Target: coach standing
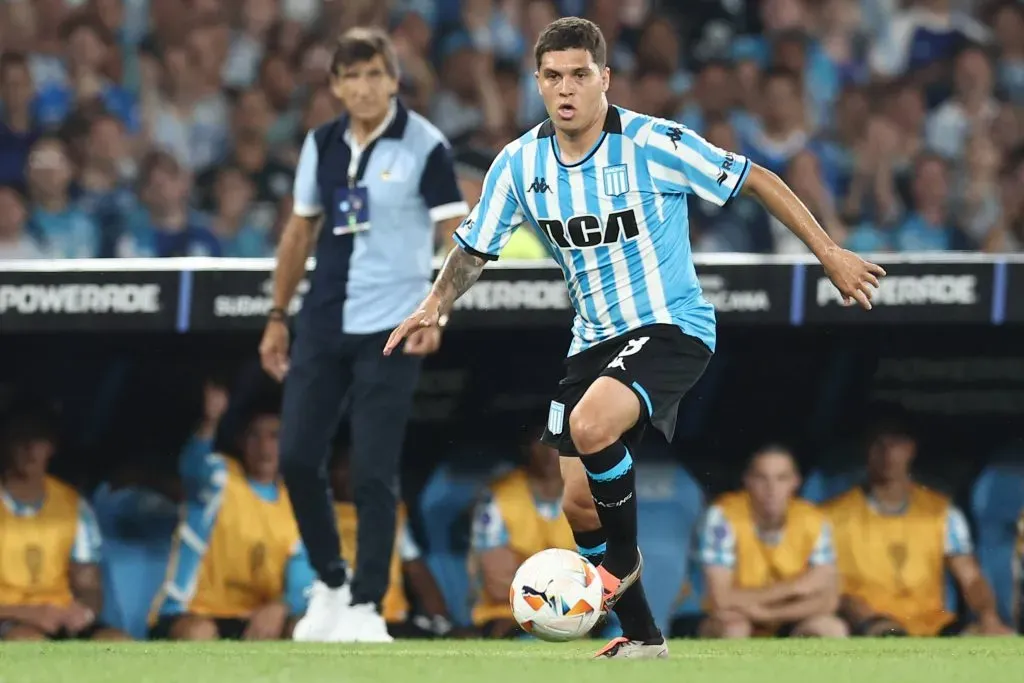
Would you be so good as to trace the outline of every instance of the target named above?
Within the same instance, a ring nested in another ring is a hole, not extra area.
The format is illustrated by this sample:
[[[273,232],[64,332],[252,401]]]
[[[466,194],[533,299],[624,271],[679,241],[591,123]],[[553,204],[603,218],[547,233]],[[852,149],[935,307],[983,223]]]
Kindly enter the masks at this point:
[[[304,543],[318,575],[306,614],[295,629],[295,640],[329,642],[390,642],[379,606],[386,591],[395,533],[399,459],[422,359],[439,348],[441,329],[426,327],[408,340],[402,353],[387,358],[380,353],[391,330],[413,311],[429,290],[436,223],[448,235],[469,210],[457,186],[448,143],[434,126],[398,102],[398,60],[386,34],[372,29],[353,29],[343,36],[335,49],[331,71],[331,89],[344,105],[347,114],[307,134],[295,178],[293,213],[280,240],[274,280],[274,302],[259,350],[264,370],[284,382],[281,442],[282,471]],[[359,525],[356,569],[348,587],[327,475],[330,447],[343,413],[343,403],[349,407],[353,485]],[[289,359],[288,305],[306,272],[306,261],[315,243],[316,266],[296,325],[297,337]]]

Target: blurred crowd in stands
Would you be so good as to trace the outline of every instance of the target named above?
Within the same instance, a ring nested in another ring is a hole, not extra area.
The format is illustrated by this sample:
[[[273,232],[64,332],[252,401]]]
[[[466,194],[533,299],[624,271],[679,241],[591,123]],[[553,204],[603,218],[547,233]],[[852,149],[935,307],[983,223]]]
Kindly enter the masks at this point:
[[[243,257],[270,256],[290,206],[293,171],[304,132],[341,113],[328,85],[331,41],[350,25],[376,24],[388,27],[401,58],[403,101],[432,120],[453,142],[466,199],[476,201],[484,171],[497,150],[546,116],[533,82],[532,43],[542,26],[562,14],[584,15],[599,23],[610,43],[611,102],[682,122],[721,147],[738,151],[786,178],[831,234],[849,247],[861,251],[977,250],[1008,252],[1024,248],[1024,4],[1015,0],[454,0],[8,0],[0,12],[0,258],[221,255]],[[742,198],[722,209],[691,199],[692,240],[697,251],[794,252],[804,247],[751,200]],[[537,241],[525,238],[508,257],[545,258]]]

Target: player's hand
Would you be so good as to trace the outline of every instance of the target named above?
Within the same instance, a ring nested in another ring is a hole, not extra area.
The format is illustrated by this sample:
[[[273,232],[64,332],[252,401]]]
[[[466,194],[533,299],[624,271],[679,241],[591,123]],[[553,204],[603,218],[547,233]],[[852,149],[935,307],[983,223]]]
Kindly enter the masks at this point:
[[[879,278],[885,276],[886,272],[882,267],[864,260],[855,253],[835,246],[820,259],[827,275],[843,296],[844,305],[852,305],[856,302],[866,310],[872,310],[871,299],[879,284]]]
[[[95,621],[96,617],[95,613],[91,609],[80,603],[74,602],[64,610],[64,617],[63,624],[67,631],[72,635],[77,634],[89,626]]]
[[[415,331],[410,334],[404,346],[404,353],[415,356],[426,356],[434,353],[439,349],[441,341],[441,331],[439,327],[435,327],[423,328]]]
[[[229,394],[226,388],[213,382],[207,382],[204,386],[203,393],[204,419],[214,424],[219,423],[221,419],[226,412],[229,404]]]
[[[54,634],[66,627],[67,617],[67,612],[66,608],[50,605],[37,605],[24,608],[19,614],[17,621],[36,628],[47,634]]]
[[[289,333],[286,323],[280,320],[268,320],[259,348],[261,364],[266,373],[278,381],[282,382],[288,370]]]
[[[423,302],[419,308],[402,322],[391,334],[383,350],[384,356],[389,356],[402,340],[411,337],[415,332],[430,328],[438,328],[440,319],[440,300],[431,293]]]
[[[250,615],[249,622],[243,634],[243,640],[276,640],[282,638],[286,622],[289,614],[287,605],[278,602],[266,605],[256,610]]]

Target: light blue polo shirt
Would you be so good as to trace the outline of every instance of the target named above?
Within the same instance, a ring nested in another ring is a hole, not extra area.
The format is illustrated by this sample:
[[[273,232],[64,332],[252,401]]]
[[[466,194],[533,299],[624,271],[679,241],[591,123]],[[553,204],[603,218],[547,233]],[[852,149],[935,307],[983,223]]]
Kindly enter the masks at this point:
[[[434,250],[434,223],[466,215],[469,208],[458,189],[448,140],[430,123],[395,100],[378,130],[369,138],[365,149],[354,144],[345,115],[307,134],[301,153],[294,185],[294,214],[307,218],[324,216],[315,252],[317,262],[309,293],[304,297],[303,323],[341,330],[348,334],[370,334],[392,329],[415,310],[429,290]],[[338,195],[354,186],[368,192],[368,222],[368,229],[351,232],[344,230],[348,203]]]

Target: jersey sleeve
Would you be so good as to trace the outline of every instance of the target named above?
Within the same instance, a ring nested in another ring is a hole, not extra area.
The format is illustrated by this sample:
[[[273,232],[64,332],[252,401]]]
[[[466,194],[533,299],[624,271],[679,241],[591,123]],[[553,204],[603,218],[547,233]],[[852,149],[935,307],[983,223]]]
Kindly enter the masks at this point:
[[[422,552],[415,540],[411,532],[408,522],[407,521],[402,524],[397,537],[398,543],[398,551],[400,559],[403,563],[416,561],[421,558]]]
[[[317,179],[317,169],[319,162],[319,153],[313,130],[307,134],[303,144],[296,170],[293,191],[293,213],[298,216],[309,218],[319,216],[323,210],[320,200]]]
[[[969,527],[964,514],[955,506],[951,504],[947,509],[944,538],[944,550],[946,557],[973,554],[973,544]]]
[[[199,571],[221,506],[223,494],[227,479],[227,469],[224,457],[212,452],[212,441],[192,437],[180,455],[179,466],[184,492],[183,513],[175,534],[171,560],[172,572],[168,575],[162,591],[165,599],[160,608],[162,614],[178,614],[186,611],[196,587]]]
[[[701,563],[706,566],[714,566],[732,569],[736,566],[736,540],[734,530],[719,506],[710,506],[706,512],[700,537],[699,550],[699,555]]]
[[[832,528],[830,522],[824,521],[812,551],[809,561],[810,566],[823,566],[836,564],[836,556],[833,538]]]
[[[739,193],[750,171],[750,161],[741,155],[718,148],[690,129],[667,122],[657,121],[652,124],[651,131],[644,147],[648,170],[656,188],[664,194],[694,194],[705,200],[720,206]]]
[[[475,552],[482,552],[506,546],[509,541],[509,535],[505,522],[493,497],[489,496],[477,505],[474,512],[472,527],[472,547]]]
[[[71,555],[71,562],[79,564],[94,564],[99,563],[102,557],[102,538],[98,522],[95,513],[87,501],[83,498],[79,500],[77,529]]]
[[[310,563],[307,552],[303,543],[298,540],[289,558],[285,573],[285,602],[289,607],[291,614],[296,615],[304,614],[308,602],[307,595],[309,587],[313,584],[316,578],[316,574]]]
[[[439,141],[427,158],[421,179],[419,190],[429,210],[431,220],[435,223],[463,216],[469,213],[469,208],[462,195],[457,182],[452,155],[448,145]]]
[[[503,152],[492,164],[485,177],[481,199],[469,215],[458,228],[454,235],[456,242],[471,254],[489,260],[497,260],[502,249],[514,232],[526,220],[522,208],[515,194],[511,160],[507,152]]]

